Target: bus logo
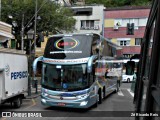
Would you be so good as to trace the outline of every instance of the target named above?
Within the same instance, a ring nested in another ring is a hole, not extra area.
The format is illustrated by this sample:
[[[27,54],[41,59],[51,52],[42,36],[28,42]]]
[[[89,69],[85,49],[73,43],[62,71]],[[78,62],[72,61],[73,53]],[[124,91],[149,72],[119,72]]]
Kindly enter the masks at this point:
[[[63,38],[61,39],[56,41],[54,45],[55,47],[59,49],[64,50],[72,49],[78,46],[79,45],[79,41],[72,38]]]

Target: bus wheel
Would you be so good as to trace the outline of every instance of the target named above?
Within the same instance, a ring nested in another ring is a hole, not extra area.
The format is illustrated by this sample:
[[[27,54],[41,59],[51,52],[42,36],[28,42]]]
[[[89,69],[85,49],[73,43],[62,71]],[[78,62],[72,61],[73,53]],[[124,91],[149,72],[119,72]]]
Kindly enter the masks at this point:
[[[98,96],[99,94],[99,98],[98,103],[101,104],[102,102],[102,96],[101,89],[99,89]]]

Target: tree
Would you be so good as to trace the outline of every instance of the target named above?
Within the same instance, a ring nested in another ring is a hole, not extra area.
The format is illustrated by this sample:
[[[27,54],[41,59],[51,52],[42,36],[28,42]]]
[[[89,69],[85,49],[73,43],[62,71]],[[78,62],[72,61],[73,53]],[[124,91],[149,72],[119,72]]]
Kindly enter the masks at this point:
[[[36,15],[41,17],[41,20],[37,20],[37,32],[46,31],[48,31],[53,34],[54,33],[65,31],[72,31],[72,29],[75,23],[75,19],[72,17],[73,15],[72,11],[70,9],[66,8],[63,7],[50,0],[38,0],[38,15]],[[35,5],[35,0],[2,0],[2,21],[6,22],[7,23],[12,24],[13,21],[16,21],[17,24],[16,28],[15,26],[16,31],[15,35],[16,39],[20,39],[20,33],[22,26],[22,21],[23,17],[22,17],[24,14],[24,25],[25,29],[24,30],[24,34],[25,34],[32,28],[33,30],[34,23]],[[13,19],[12,20],[8,18],[8,15],[12,15],[13,17]],[[31,22],[28,24],[29,20]]]

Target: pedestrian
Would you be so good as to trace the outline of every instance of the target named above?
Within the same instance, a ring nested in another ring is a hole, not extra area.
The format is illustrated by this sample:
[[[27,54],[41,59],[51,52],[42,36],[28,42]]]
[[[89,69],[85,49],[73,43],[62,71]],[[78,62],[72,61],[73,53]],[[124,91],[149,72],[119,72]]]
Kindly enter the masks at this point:
[[[105,78],[109,78],[108,75],[108,68],[106,68],[105,77]]]

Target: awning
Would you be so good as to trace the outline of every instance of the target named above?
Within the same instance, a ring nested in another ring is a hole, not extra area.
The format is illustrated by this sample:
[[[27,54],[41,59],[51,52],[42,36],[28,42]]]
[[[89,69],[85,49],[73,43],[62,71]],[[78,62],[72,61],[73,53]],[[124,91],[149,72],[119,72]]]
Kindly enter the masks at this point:
[[[80,14],[86,14],[91,15],[92,13],[92,8],[72,8],[73,12],[73,13],[77,15],[77,14],[80,15],[78,14],[82,15]]]
[[[0,42],[4,42],[9,39],[14,39],[14,37],[11,33],[5,32],[0,30]]]
[[[4,22],[0,21],[0,42],[5,42],[7,40],[15,38],[14,37],[11,33],[12,27],[13,26]]]
[[[122,47],[112,42],[108,39],[104,39],[108,42],[108,45],[116,49],[117,50],[122,49]]]

